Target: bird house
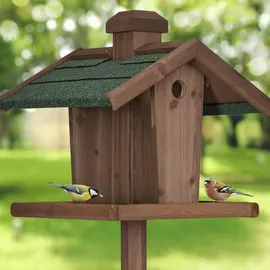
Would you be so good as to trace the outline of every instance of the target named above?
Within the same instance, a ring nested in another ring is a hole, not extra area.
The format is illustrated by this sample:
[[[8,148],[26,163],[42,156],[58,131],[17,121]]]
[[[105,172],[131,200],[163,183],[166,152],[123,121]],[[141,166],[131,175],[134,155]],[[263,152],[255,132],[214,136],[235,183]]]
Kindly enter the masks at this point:
[[[5,110],[16,108],[39,108],[68,107],[69,117],[72,177],[72,182],[97,187],[105,197],[91,200],[88,204],[78,205],[67,202],[29,202],[12,204],[11,209],[12,216],[31,217],[106,220],[121,221],[122,269],[146,269],[146,221],[152,219],[206,218],[225,217],[258,217],[258,205],[254,203],[212,203],[199,201],[200,167],[202,132],[202,120],[204,115],[259,113],[270,116],[270,99],[196,38],[184,41],[161,42],[161,34],[168,32],[168,22],[155,12],[145,11],[126,11],[118,13],[107,21],[106,32],[113,34],[113,46],[104,48],[78,49],[31,77],[0,97],[0,109]]]

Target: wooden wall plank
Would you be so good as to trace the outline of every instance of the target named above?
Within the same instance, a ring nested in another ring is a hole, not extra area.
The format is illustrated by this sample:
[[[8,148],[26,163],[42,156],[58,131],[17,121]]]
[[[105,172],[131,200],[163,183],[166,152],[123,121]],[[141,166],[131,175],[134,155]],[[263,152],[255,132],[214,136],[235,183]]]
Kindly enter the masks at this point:
[[[127,104],[119,110],[113,113],[113,133],[109,136],[113,136],[113,140],[112,171],[113,186],[112,187],[114,195],[113,203],[130,203],[130,148],[130,139],[131,135],[130,120],[130,104]]]
[[[142,94],[131,102],[131,128],[132,132],[131,143],[132,150],[131,187],[131,203],[158,203],[159,198],[158,195],[157,160],[156,139],[156,130],[152,122],[153,119],[152,114],[152,102],[154,91],[153,87]]]
[[[199,194],[200,162],[201,150],[202,128],[203,102],[204,84],[204,75],[194,67],[188,63],[170,74],[163,80],[155,85],[155,108],[157,136],[158,175],[159,183],[160,203],[177,203],[198,202]],[[172,86],[175,81],[180,81],[182,86],[183,94],[180,98],[175,98],[172,92]]]
[[[113,203],[114,199],[112,168],[112,151],[113,147],[112,126],[112,112],[110,108],[69,108],[70,136],[71,154],[72,182],[75,184],[83,184],[95,187],[105,196],[92,201],[91,203],[101,204],[102,203]]]

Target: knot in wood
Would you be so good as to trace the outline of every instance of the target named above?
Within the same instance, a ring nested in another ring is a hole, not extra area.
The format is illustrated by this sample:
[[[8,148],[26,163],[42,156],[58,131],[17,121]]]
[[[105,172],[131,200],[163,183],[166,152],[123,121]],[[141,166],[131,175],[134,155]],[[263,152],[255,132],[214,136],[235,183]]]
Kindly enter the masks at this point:
[[[76,119],[77,124],[78,123],[81,123],[83,120],[81,116],[78,116]]]

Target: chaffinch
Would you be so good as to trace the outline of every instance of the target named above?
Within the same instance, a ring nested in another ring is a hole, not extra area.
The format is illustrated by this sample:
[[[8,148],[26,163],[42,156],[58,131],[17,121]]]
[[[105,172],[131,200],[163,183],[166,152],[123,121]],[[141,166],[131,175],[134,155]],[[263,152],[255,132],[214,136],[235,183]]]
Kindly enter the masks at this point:
[[[232,195],[243,195],[252,197],[254,196],[237,190],[227,185],[212,178],[206,178],[204,182],[204,189],[208,197],[216,201],[223,201],[227,199]]]

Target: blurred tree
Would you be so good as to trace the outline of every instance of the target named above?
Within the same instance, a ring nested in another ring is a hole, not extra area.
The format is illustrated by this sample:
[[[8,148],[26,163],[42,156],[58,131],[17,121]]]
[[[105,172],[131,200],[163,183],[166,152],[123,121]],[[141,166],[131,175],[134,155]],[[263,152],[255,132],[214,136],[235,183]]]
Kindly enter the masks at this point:
[[[27,78],[41,69],[78,47],[97,47],[111,44],[111,35],[105,34],[104,27],[106,21],[114,14],[125,9],[136,9],[155,10],[168,19],[169,23],[169,33],[163,35],[163,40],[182,40],[197,37],[208,46],[222,58],[231,64],[234,68],[256,84],[260,81],[260,88],[265,90],[270,83],[270,79],[267,75],[270,41],[270,11],[269,0],[229,0],[225,1],[213,0],[206,0],[202,1],[192,0],[105,0],[93,1],[75,0],[71,1],[57,0],[1,0],[0,5],[0,48],[6,57],[1,59],[0,66],[5,72],[0,74],[0,92]],[[239,124],[247,116],[226,116],[219,119],[224,124],[228,144],[235,147],[239,145],[236,131]],[[270,122],[263,119],[262,115],[258,117],[263,134],[262,145],[270,145],[270,137],[267,133],[270,129]]]

